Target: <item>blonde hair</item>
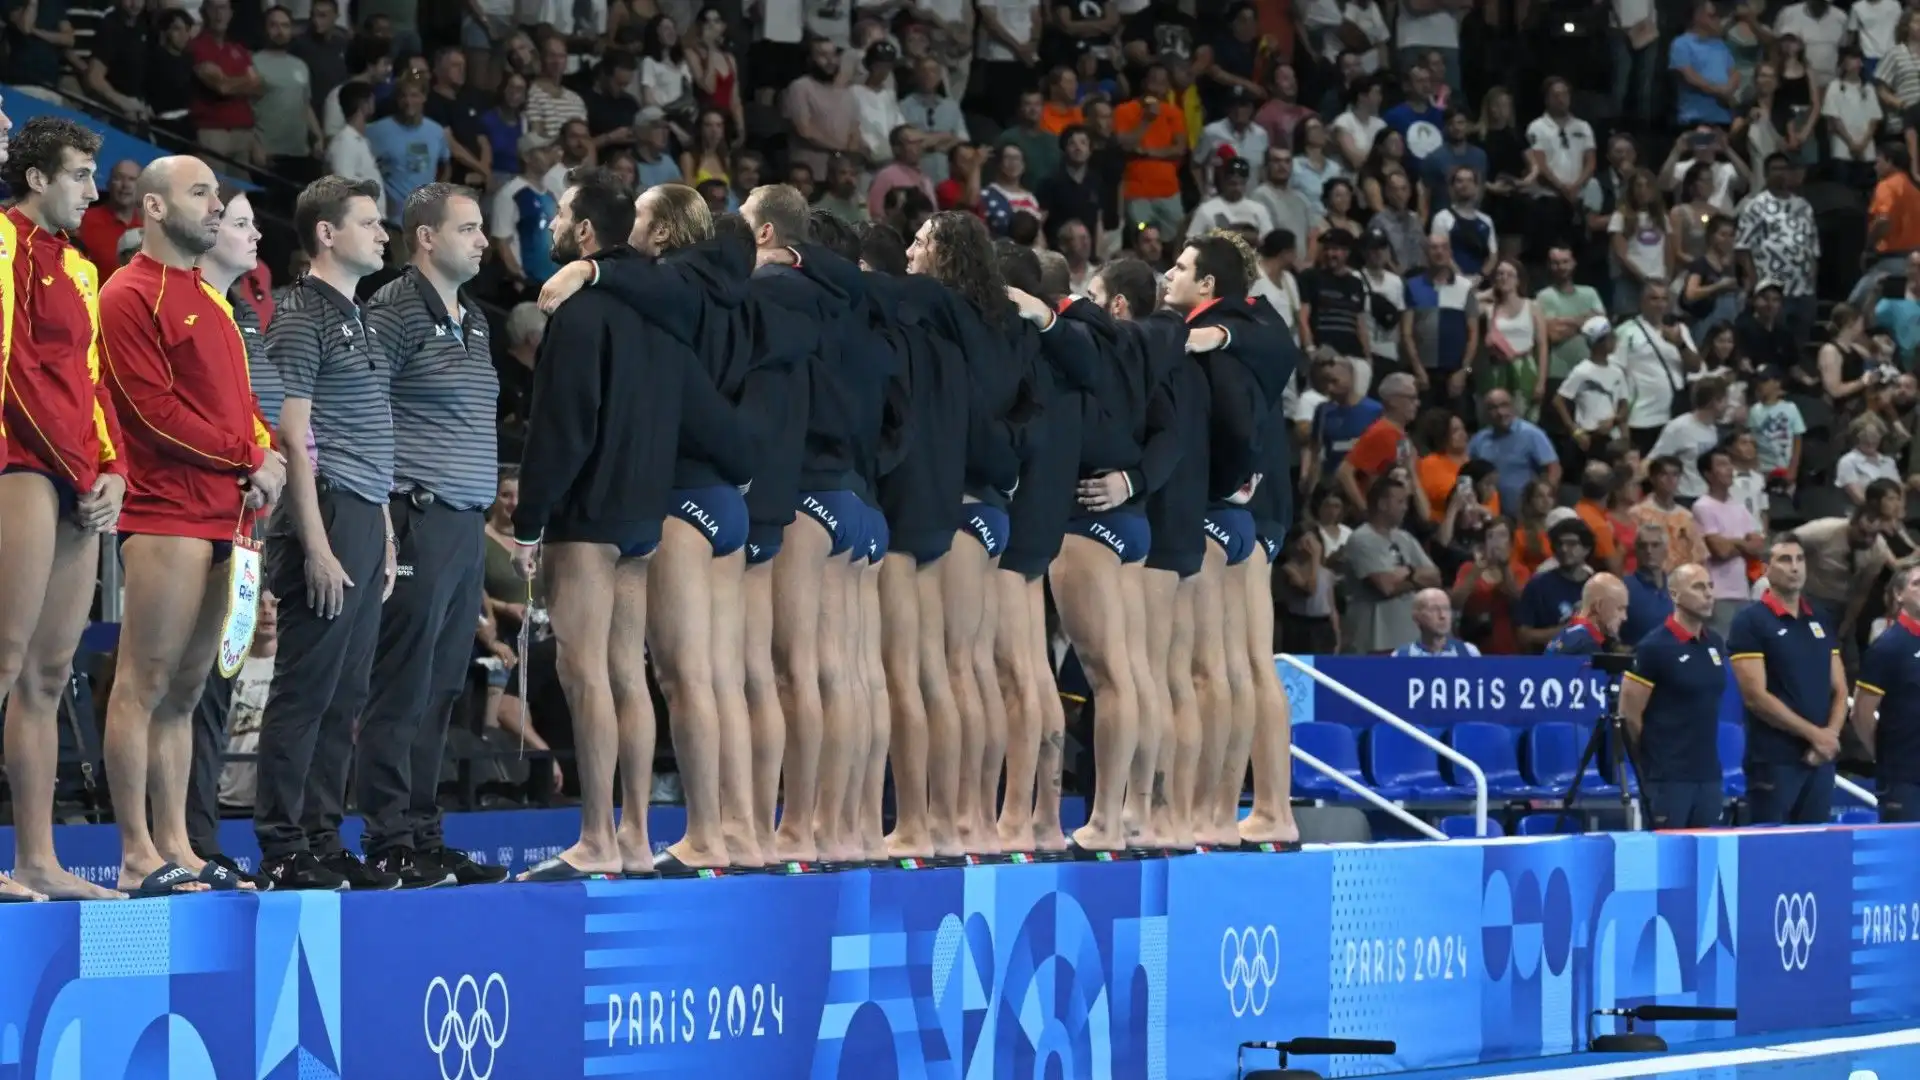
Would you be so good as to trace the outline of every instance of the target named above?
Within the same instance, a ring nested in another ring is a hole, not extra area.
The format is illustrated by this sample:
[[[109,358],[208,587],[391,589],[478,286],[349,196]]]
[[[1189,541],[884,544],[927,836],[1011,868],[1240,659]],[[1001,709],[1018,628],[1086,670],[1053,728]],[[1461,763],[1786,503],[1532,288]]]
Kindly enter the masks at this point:
[[[1260,281],[1261,273],[1259,255],[1243,236],[1235,230],[1223,228],[1216,228],[1208,231],[1206,235],[1223,239],[1231,243],[1242,259],[1248,283]]]
[[[639,196],[640,200],[652,199],[654,211],[650,228],[666,230],[666,239],[659,245],[662,250],[673,250],[690,246],[710,238],[713,233],[712,215],[704,198],[692,187],[677,183],[662,183],[649,188]]]

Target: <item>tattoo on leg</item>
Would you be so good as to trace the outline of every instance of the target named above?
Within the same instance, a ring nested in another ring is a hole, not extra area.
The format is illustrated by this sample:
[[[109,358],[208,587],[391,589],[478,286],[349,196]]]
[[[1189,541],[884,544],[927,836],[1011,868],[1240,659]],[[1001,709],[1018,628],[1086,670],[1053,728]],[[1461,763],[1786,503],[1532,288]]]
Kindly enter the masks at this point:
[[[1153,775],[1151,790],[1151,805],[1154,810],[1166,809],[1169,805],[1166,789],[1166,777],[1164,771],[1156,770]]]

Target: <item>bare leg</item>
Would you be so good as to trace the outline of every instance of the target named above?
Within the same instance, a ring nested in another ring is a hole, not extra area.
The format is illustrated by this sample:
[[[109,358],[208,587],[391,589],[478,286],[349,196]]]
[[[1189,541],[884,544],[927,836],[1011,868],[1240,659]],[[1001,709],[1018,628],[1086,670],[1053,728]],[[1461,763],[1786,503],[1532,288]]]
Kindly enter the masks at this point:
[[[861,833],[864,858],[876,861],[888,857],[884,829],[884,791],[890,740],[891,698],[884,666],[880,586],[881,568],[870,564],[859,572],[859,597],[862,637],[862,662],[867,676],[870,733],[861,800]]]
[[[845,558],[829,556],[820,567],[817,618],[818,687],[823,723],[817,783],[812,809],[815,850],[820,858],[841,863],[858,857],[857,849],[840,828],[854,788],[856,749],[863,754],[864,742],[855,736],[862,708],[852,671],[848,634],[850,629],[845,620],[851,566]]]
[[[1036,789],[1033,824],[1034,850],[1042,852],[1065,851],[1067,842],[1061,821],[1062,780],[1065,715],[1053,673],[1051,647],[1045,616],[1045,588],[1037,582],[1028,593],[1030,638],[1029,653],[1036,663],[1035,678],[1040,694],[1041,738],[1036,764]]]
[[[738,866],[761,866],[766,860],[760,848],[755,823],[751,724],[745,684],[745,622],[743,580],[746,555],[743,549],[713,562],[713,655],[714,689],[720,723],[718,745],[722,832],[730,859]]]
[[[1163,847],[1167,841],[1162,829],[1166,808],[1165,776],[1159,767],[1159,754],[1171,707],[1163,677],[1164,642],[1171,630],[1155,635],[1150,632],[1147,601],[1148,571],[1138,563],[1122,566],[1120,578],[1126,610],[1125,630],[1140,702],[1140,735],[1133,757],[1128,801],[1132,825],[1138,828],[1136,843],[1148,847]]]
[[[1165,679],[1171,705],[1171,736],[1163,745],[1161,760],[1168,777],[1169,847],[1191,848],[1195,841],[1194,805],[1203,736],[1203,727],[1194,680],[1195,596],[1198,590],[1196,576],[1178,580],[1170,610],[1172,627],[1166,656]]]
[[[919,687],[926,718],[927,750],[928,831],[935,856],[958,856],[966,853],[958,838],[956,815],[962,750],[962,727],[949,670],[941,563],[954,558],[964,545],[977,542],[969,537],[956,539],[952,550],[937,563],[918,568],[920,647]]]
[[[617,874],[624,868],[616,841],[613,809],[615,768],[622,742],[609,668],[609,650],[616,606],[618,549],[610,545],[557,543],[544,547],[541,566],[548,579],[550,625],[555,638],[557,671],[572,717],[581,803],[581,840],[557,857],[580,871]],[[643,623],[619,627],[624,639],[643,638]]]
[[[995,645],[1001,635],[1000,579],[1006,577],[990,564],[982,584],[982,627],[973,640],[972,654],[973,670],[980,699],[983,740],[980,770],[972,812],[975,840],[972,849],[984,854],[997,854],[1002,850],[996,825],[999,801],[1001,775],[1007,748],[1008,716],[994,664]]]
[[[1090,538],[1069,534],[1050,570],[1063,627],[1088,676],[1099,717],[1095,738],[1096,775],[1094,799],[1086,823],[1072,838],[1082,849],[1113,851],[1127,846],[1123,818],[1127,783],[1138,734],[1139,702],[1124,631],[1125,609],[1119,559],[1109,548]]]
[[[1044,620],[1037,632],[1032,622],[1033,610],[1028,593],[1041,590],[1041,584],[1016,573],[1002,571],[994,575],[993,585],[998,594],[997,621],[993,652],[998,683],[1008,724],[1004,755],[1006,779],[1004,797],[998,818],[997,832],[1002,851],[1023,852],[1032,849],[1036,781],[1044,721],[1040,702],[1041,686],[1035,666],[1044,651]]]
[[[879,582],[882,659],[891,717],[890,758],[895,781],[896,819],[894,832],[887,837],[887,855],[894,858],[927,857],[933,853],[928,807],[928,718],[924,708],[920,663],[922,653],[919,572],[914,556],[891,552],[883,557]]]
[[[220,635],[230,595],[230,565],[223,563],[209,566],[197,605],[197,617],[179,664],[152,717],[149,739],[148,786],[153,840],[162,858],[198,872],[204,863],[193,851],[184,815],[192,766],[192,718],[218,656]],[[197,567],[199,549],[205,549],[210,561],[211,551],[202,541],[177,540],[169,542]]]
[[[621,558],[612,566],[612,612],[603,641],[606,660],[607,683],[615,734],[608,742],[615,744],[621,795],[621,816],[613,837],[621,870],[633,874],[653,870],[653,856],[648,829],[657,720],[646,677],[646,635],[650,566],[647,558]],[[611,778],[613,763],[605,765]]]
[[[1208,542],[1201,572],[1193,579],[1192,609],[1194,622],[1192,678],[1200,716],[1200,742],[1193,787],[1189,796],[1193,802],[1196,840],[1205,844],[1237,844],[1237,831],[1230,835],[1221,833],[1214,815],[1215,789],[1224,766],[1232,723],[1233,707],[1225,646],[1225,617],[1222,607],[1226,567],[1224,553],[1216,543]]]
[[[99,562],[99,537],[62,520],[55,524],[51,563],[45,576],[44,601],[6,704],[5,755],[13,796],[16,855],[13,878],[20,887],[60,899],[108,899],[122,896],[69,873],[61,866],[54,847],[53,804],[58,758],[58,707],[72,668],[72,658],[90,613]],[[25,536],[28,530],[23,528],[12,535]]]
[[[648,587],[650,615],[646,636],[658,681],[667,702],[687,810],[687,835],[668,852],[688,867],[716,868],[728,865],[728,852],[721,831],[718,748],[719,720],[713,680],[713,558],[711,545],[702,530],[670,516],[663,522],[661,543],[650,558]]]
[[[867,767],[873,738],[871,697],[872,691],[868,680],[860,588],[866,564],[862,547],[860,559],[848,558],[840,568],[844,581],[840,606],[834,620],[841,628],[846,651],[845,667],[849,701],[846,791],[838,801],[834,844],[822,844],[827,858],[842,861],[859,861],[867,856],[861,816],[865,800]]]
[[[775,819],[786,736],[786,730],[772,653],[774,568],[771,560],[746,568],[743,591],[745,615],[745,691],[751,726],[752,793],[756,846],[764,862],[773,858],[775,847]]]
[[[803,513],[785,528],[781,552],[773,560],[775,575],[773,633],[774,662],[788,731],[783,766],[783,799],[775,850],[778,861],[812,862],[820,857],[814,822],[825,721],[821,689],[821,583],[832,540],[821,524]]]
[[[989,556],[970,530],[962,530],[942,564],[941,593],[945,623],[946,664],[959,723],[957,757],[936,775],[953,775],[956,785],[948,817],[962,853],[984,850],[978,828],[985,817],[978,803],[987,739],[987,724],[982,689],[977,673],[975,653],[977,640],[985,633],[991,642],[991,629],[986,620],[985,591],[993,568]],[[935,817],[943,816],[940,786],[935,784]]]
[[[1247,644],[1256,708],[1253,742],[1254,803],[1248,818],[1239,824],[1242,839],[1254,842],[1294,842],[1300,838],[1291,807],[1290,706],[1272,659],[1274,648],[1274,624],[1271,586],[1272,568],[1263,550],[1257,550],[1243,567],[1246,571]]]
[[[1221,770],[1214,782],[1213,801],[1213,833],[1221,844],[1239,844],[1238,813],[1241,795],[1245,787],[1251,749],[1255,704],[1253,695],[1252,674],[1246,651],[1246,608],[1243,575],[1244,563],[1226,570],[1220,600],[1220,608],[1223,618],[1221,646],[1225,657],[1231,708],[1231,727],[1227,733]]]

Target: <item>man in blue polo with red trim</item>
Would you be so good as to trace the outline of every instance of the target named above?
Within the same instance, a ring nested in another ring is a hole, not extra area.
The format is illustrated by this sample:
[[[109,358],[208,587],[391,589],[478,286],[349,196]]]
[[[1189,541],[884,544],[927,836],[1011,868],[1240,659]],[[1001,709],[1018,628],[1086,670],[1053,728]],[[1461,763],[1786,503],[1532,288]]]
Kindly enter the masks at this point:
[[[1628,601],[1627,589],[1617,576],[1607,573],[1598,573],[1589,578],[1582,589],[1579,610],[1548,643],[1545,652],[1549,655],[1589,655],[1610,650],[1615,643],[1626,616]]]
[[[1720,824],[1724,803],[1717,742],[1718,710],[1728,677],[1725,644],[1706,624],[1713,614],[1715,600],[1711,576],[1701,565],[1689,563],[1675,569],[1668,580],[1675,612],[1641,639],[1635,650],[1634,668],[1623,677],[1619,707],[1630,738],[1638,747],[1641,788],[1654,829],[1707,828]]]
[[[1798,539],[1785,533],[1773,539],[1768,558],[1768,594],[1736,614],[1727,640],[1734,674],[1745,706],[1747,740],[1744,767],[1753,822],[1780,824],[1825,824],[1829,820],[1840,731],[1847,717],[1847,687],[1836,633],[1803,596],[1807,573],[1806,551]]]
[[[1856,731],[1875,759],[1880,817],[1882,823],[1908,823],[1920,821],[1920,567],[1908,567],[1896,573],[1892,582],[1897,618],[1864,651],[1854,696],[1853,723]]]

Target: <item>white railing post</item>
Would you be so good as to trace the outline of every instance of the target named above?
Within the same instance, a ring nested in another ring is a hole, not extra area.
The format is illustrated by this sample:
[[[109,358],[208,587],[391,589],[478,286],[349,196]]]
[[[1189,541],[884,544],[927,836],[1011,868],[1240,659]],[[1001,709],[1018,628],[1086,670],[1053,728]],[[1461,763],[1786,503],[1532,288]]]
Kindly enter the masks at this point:
[[[1476,836],[1487,837],[1488,789],[1484,771],[1472,760],[1425,732],[1294,656],[1282,653],[1274,656],[1275,661],[1288,664],[1380,720],[1403,732],[1465,770],[1471,776],[1475,789],[1475,818]]]
[[[1835,787],[1851,795],[1869,807],[1878,809],[1878,800],[1876,795],[1843,775],[1836,773],[1835,780]]]
[[[1292,756],[1343,786],[1364,800],[1432,839],[1439,840],[1451,840],[1447,834],[1339,770],[1329,765],[1296,745],[1291,748]]]

